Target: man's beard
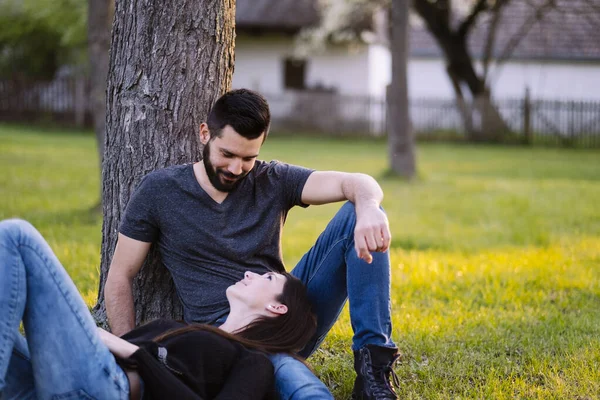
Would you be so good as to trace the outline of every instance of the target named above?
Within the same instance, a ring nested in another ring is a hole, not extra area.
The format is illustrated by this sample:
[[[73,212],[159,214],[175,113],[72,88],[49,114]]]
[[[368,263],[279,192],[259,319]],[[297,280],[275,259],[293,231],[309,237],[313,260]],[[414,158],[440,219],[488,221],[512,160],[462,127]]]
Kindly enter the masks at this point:
[[[203,147],[203,163],[210,182],[215,189],[222,192],[231,192],[236,189],[248,173],[248,172],[237,175],[232,174],[222,169],[215,169],[210,160],[210,142]],[[232,179],[236,179],[235,181],[229,182],[220,180],[222,176]]]

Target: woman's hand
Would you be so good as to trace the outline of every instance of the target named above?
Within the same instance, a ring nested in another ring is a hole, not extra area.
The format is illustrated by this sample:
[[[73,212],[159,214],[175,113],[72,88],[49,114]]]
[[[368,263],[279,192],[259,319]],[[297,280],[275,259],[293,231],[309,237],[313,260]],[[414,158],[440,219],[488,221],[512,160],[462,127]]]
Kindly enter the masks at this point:
[[[97,328],[98,333],[102,341],[109,349],[111,353],[121,358],[126,359],[130,357],[139,347],[135,345],[130,343],[125,340],[118,337],[101,328]]]

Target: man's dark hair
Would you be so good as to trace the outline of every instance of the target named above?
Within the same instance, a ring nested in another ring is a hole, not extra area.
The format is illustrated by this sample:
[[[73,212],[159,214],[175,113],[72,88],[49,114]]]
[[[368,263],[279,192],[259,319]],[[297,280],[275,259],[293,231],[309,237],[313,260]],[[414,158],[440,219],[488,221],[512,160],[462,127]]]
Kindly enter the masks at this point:
[[[263,141],[267,137],[270,124],[270,112],[268,104],[265,98],[258,93],[247,89],[237,89],[229,92],[220,97],[213,106],[208,117],[207,123],[210,134],[211,140],[216,137],[220,137],[222,130],[226,125],[230,125],[236,132],[247,139],[255,139],[264,133]]]

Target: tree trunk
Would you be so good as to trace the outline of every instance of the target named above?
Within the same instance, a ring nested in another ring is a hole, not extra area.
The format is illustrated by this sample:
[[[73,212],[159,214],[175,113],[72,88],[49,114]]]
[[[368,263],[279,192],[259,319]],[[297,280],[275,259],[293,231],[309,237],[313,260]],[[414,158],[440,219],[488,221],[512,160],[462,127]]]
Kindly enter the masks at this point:
[[[158,0],[133,0],[116,2],[108,76],[106,134],[103,170],[103,210],[104,214],[99,296],[94,312],[97,321],[106,326],[104,284],[117,239],[119,222],[130,196],[143,176],[153,170],[171,165],[196,161],[201,158],[201,144],[198,137],[199,127],[215,100],[230,88],[234,61],[234,48],[235,0],[180,0],[169,2]],[[159,260],[157,250],[153,248],[134,283],[134,295],[136,310],[136,323],[162,317],[181,318],[181,307],[170,276]]]
[[[497,141],[510,130],[491,99],[490,93],[485,84],[483,77],[478,76],[474,68],[471,57],[468,51],[466,39],[455,36],[450,36],[438,41],[444,49],[448,63],[448,72],[451,78],[457,82],[453,85],[456,91],[464,87],[468,88],[472,99],[472,104],[468,112],[469,116],[465,119],[465,129],[470,140],[475,141]],[[464,109],[466,104],[462,95],[457,92],[458,107]]]
[[[505,121],[496,105],[493,102],[489,93],[486,90],[485,92],[475,97],[473,101],[473,111],[478,117],[480,124],[477,129],[472,129],[470,136],[471,140],[475,141],[490,142],[497,142],[501,141],[503,137],[511,131],[509,126]]]
[[[425,0],[415,0],[415,10],[426,23],[429,31],[434,37],[444,54],[447,64],[447,71],[452,82],[456,95],[458,108],[464,121],[465,129],[470,140],[477,141],[496,141],[511,130],[492,101],[489,90],[485,83],[484,77],[480,77],[475,70],[468,48],[468,43],[467,39],[469,30],[473,25],[476,16],[482,9],[472,15],[472,23],[463,29],[451,30],[446,1],[443,5]],[[472,104],[469,108],[464,95],[463,88],[471,94]]]
[[[99,161],[101,172],[104,153],[105,130],[106,126],[106,84],[108,72],[110,33],[110,27],[112,20],[114,3],[109,0],[88,0],[88,47],[90,66],[90,89],[89,102],[91,110],[94,129],[96,138]]]
[[[465,100],[461,86],[459,78],[455,76],[453,72],[447,67],[447,72],[452,84],[455,94],[458,109],[460,114],[463,121],[463,125],[466,132],[473,132],[473,117],[470,106]]]
[[[408,43],[409,27],[408,23],[409,5],[409,0],[393,0],[391,16],[391,40],[390,44],[392,57],[392,80],[387,92],[388,124],[388,147],[391,170],[396,174],[409,179],[415,176],[415,144],[414,135],[410,120],[407,81]]]

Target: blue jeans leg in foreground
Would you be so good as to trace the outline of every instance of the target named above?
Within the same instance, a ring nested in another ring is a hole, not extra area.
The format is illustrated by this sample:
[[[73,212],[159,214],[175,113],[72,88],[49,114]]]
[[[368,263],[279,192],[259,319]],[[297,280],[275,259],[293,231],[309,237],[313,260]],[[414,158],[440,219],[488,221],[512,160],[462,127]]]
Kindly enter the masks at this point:
[[[129,388],[127,377],[97,334],[95,323],[72,281],[40,234],[28,222],[17,220],[0,221],[0,396],[2,400],[33,397],[40,399],[49,399],[60,396],[79,399],[129,399]],[[20,335],[18,330],[20,321],[25,325],[26,342]]]
[[[317,332],[311,341],[302,352],[302,356],[308,356],[318,347],[339,316],[347,299],[350,303],[350,318],[354,334],[352,348],[357,350],[369,344],[390,347],[396,347],[391,338],[390,265],[389,252],[372,252],[373,260],[371,264],[359,259],[354,248],[354,231],[356,220],[354,205],[348,201],[340,209],[317,240],[315,244],[303,257],[291,273],[302,280],[307,287],[309,296],[317,314],[318,323]]]
[[[35,390],[35,385],[28,347],[24,337],[18,334],[15,339],[6,377],[6,384],[4,394],[4,398],[9,399],[33,400],[38,399]]]

